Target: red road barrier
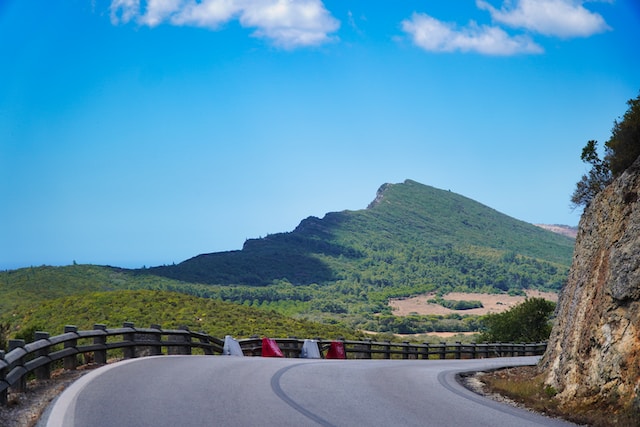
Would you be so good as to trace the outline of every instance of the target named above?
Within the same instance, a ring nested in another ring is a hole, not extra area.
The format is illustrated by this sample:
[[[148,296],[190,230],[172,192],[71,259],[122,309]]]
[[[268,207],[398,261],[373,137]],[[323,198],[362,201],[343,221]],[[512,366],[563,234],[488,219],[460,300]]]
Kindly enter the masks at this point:
[[[266,338],[266,337],[262,339],[262,356],[265,357],[284,357],[284,356],[281,350],[274,339]]]
[[[344,343],[340,341],[332,341],[330,347],[328,350],[326,355],[326,359],[346,359],[344,345]]]

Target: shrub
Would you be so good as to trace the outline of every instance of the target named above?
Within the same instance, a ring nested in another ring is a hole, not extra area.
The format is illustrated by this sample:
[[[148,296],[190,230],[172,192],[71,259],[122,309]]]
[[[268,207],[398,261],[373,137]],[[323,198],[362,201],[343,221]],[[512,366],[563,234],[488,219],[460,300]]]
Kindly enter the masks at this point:
[[[527,298],[525,301],[502,313],[491,314],[484,316],[481,320],[483,330],[480,339],[481,341],[498,342],[538,342],[547,340],[550,334],[551,330],[550,318],[555,309],[555,303],[546,300],[542,298]]]
[[[436,298],[428,300],[429,303],[439,304],[446,308],[454,310],[467,310],[477,308],[482,308],[483,306],[482,302],[477,300],[448,300],[441,298]]]

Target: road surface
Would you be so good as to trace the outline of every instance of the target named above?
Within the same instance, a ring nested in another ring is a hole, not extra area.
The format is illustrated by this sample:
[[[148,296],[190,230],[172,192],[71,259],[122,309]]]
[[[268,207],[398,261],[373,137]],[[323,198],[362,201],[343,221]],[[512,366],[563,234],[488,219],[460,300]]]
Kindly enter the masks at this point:
[[[152,426],[156,427],[249,426],[334,426],[338,427],[387,426],[485,426],[489,427],[570,426],[574,424],[545,417],[484,398],[469,391],[456,382],[455,373],[537,363],[538,357],[461,360],[323,360],[220,356],[161,356],[129,360],[102,367],[82,377],[60,395],[38,425],[49,427],[123,427]]]

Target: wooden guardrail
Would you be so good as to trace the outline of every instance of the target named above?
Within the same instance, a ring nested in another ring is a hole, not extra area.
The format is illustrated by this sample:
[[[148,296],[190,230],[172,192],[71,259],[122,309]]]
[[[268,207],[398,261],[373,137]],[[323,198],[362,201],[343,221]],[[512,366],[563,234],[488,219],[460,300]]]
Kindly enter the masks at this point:
[[[211,355],[222,354],[225,341],[202,332],[193,332],[186,328],[164,330],[158,325],[152,325],[148,328],[139,328],[126,321],[121,328],[107,329],[105,325],[95,324],[93,330],[80,331],[74,326],[66,326],[63,334],[52,337],[46,332],[36,332],[35,341],[27,344],[22,340],[9,340],[9,352],[0,351],[0,406],[7,403],[8,391],[23,392],[27,390],[27,378],[31,376],[38,380],[50,379],[52,369],[58,367],[73,371],[82,363],[106,364],[109,358],[126,359],[156,355],[198,354]],[[546,349],[546,343],[459,343],[419,344],[409,343],[340,340],[348,359],[413,359],[480,358],[533,355],[542,355]],[[285,357],[299,357],[305,339],[291,338],[274,338]],[[258,337],[238,340],[245,356],[262,356],[262,339]],[[322,358],[332,341],[316,338]]]

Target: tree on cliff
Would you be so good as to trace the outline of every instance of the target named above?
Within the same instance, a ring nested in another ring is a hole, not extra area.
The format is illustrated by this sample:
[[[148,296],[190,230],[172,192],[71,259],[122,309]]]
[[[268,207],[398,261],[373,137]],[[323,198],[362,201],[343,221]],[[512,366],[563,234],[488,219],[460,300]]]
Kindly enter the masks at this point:
[[[595,196],[611,182],[612,178],[610,167],[606,155],[604,159],[600,159],[597,152],[597,141],[591,139],[582,150],[581,159],[582,161],[591,165],[591,168],[587,174],[583,175],[580,181],[576,184],[576,188],[571,198],[572,205],[575,207],[588,205]]]
[[[640,95],[635,99],[627,100],[628,109],[620,122],[615,121],[612,131],[612,136],[606,144],[609,151],[607,160],[613,176],[617,177],[633,163],[637,159],[640,154]]]
[[[574,207],[587,206],[595,196],[615,178],[624,172],[640,155],[640,94],[637,98],[627,101],[628,109],[620,121],[615,120],[610,139],[605,144],[605,155],[601,160],[597,152],[597,141],[590,140],[583,149],[581,156],[582,161],[591,165],[589,172],[583,176],[577,184],[570,201]]]

